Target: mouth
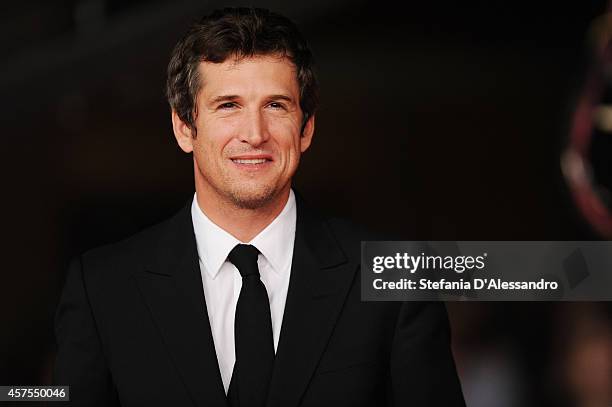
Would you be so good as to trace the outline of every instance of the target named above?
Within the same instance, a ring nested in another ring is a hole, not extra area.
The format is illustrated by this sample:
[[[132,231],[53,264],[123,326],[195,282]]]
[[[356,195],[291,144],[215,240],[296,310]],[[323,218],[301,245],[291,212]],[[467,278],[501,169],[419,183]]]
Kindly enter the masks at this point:
[[[266,158],[263,158],[259,159],[232,159],[233,162],[239,164],[254,165],[258,164],[262,164],[272,160],[264,159]]]
[[[258,170],[263,169],[269,166],[273,161],[271,156],[265,155],[259,155],[255,156],[246,156],[230,157],[231,161],[239,168],[245,170]]]

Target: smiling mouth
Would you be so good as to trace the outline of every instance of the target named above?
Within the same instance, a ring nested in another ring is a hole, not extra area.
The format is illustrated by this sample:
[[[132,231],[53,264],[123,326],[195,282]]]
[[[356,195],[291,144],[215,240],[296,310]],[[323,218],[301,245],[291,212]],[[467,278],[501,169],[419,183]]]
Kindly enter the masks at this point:
[[[259,159],[232,159],[233,162],[239,164],[245,164],[249,165],[262,164],[272,160],[264,159],[266,158],[263,158]]]

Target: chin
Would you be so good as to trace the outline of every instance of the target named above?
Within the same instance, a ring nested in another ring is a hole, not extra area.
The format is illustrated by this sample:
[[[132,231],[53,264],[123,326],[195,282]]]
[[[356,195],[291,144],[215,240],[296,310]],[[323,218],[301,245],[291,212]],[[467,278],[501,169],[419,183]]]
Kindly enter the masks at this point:
[[[246,188],[239,191],[230,191],[229,196],[230,200],[238,207],[244,209],[258,209],[266,206],[272,202],[278,196],[277,191],[273,188],[265,186],[260,186],[257,188]]]

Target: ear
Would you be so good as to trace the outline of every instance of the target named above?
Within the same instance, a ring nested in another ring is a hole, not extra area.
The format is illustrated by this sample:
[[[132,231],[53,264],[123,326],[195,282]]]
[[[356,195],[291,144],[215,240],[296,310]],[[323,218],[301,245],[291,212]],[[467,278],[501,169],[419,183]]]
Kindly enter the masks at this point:
[[[303,130],[300,139],[300,149],[303,154],[309,147],[312,141],[312,136],[313,138],[315,127],[315,116],[314,114],[310,117],[309,117],[303,128]]]
[[[176,139],[179,146],[184,152],[189,153],[193,152],[193,143],[192,130],[187,123],[181,120],[176,111],[172,108],[172,119],[173,131]]]

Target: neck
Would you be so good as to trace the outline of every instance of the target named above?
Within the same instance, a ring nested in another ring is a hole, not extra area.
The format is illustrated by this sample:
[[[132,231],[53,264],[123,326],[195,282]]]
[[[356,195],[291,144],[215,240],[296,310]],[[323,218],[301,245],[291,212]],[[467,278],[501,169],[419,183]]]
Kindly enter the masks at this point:
[[[289,187],[269,203],[261,207],[254,209],[249,209],[237,207],[234,203],[218,198],[217,194],[212,191],[204,191],[196,185],[196,197],[199,207],[212,222],[244,243],[249,242],[271,223],[282,211],[286,204],[289,197],[290,189]]]

